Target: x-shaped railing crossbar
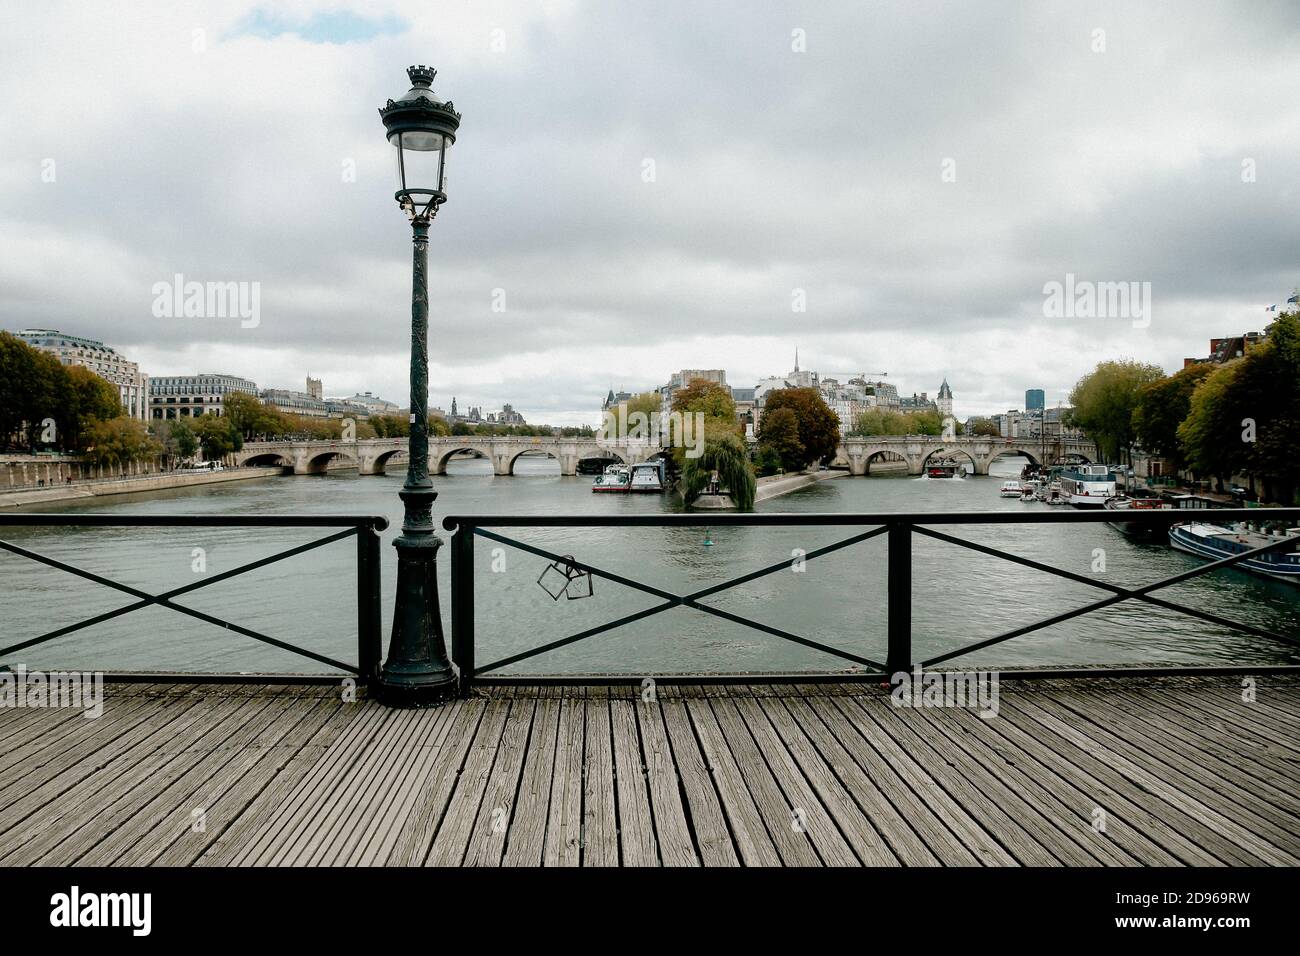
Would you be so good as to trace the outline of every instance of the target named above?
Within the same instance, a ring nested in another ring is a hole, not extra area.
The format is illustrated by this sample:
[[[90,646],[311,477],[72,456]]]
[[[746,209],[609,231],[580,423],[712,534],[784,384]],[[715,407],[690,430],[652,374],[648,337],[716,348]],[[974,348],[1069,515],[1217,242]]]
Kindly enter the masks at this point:
[[[107,611],[0,648],[0,659],[8,655],[152,606],[162,607],[346,672],[366,676],[367,661],[353,665],[193,608],[176,603],[174,599],[325,546],[348,537],[359,536],[386,525],[382,518],[376,521],[360,520],[342,530],[223,572],[208,575],[195,582],[160,593],[154,594],[1,539],[0,549],[137,598],[135,602]],[[302,526],[304,521],[296,519],[282,526]],[[211,522],[218,526],[233,524],[229,521]],[[129,525],[134,523],[125,518],[121,523]],[[265,521],[250,524],[279,524]],[[374,570],[377,584],[377,565]]]
[[[901,537],[889,536],[890,551],[901,544],[906,550],[901,556],[905,565],[910,563],[910,535],[914,533],[1109,592],[1109,596],[1050,616],[917,663],[926,668],[1131,599],[1234,630],[1300,647],[1300,639],[1217,614],[1153,596],[1154,592],[1261,555],[1295,548],[1295,540],[1285,539],[1219,559],[1139,587],[1129,588],[1060,568],[925,527],[928,523],[978,523],[978,515],[917,515],[879,516],[880,526],[806,553],[802,559],[809,561],[897,529],[904,531]],[[871,673],[886,673],[890,668],[871,658],[703,603],[701,599],[791,567],[789,558],[686,594],[674,593],[485,528],[477,522],[485,519],[449,517],[445,524],[459,535],[469,534],[486,538],[662,599],[661,603],[470,670],[475,677],[678,607],[688,607],[869,668]],[[891,607],[889,661],[896,666],[906,660],[910,667],[910,610],[901,614],[903,647],[896,648],[895,609]],[[549,520],[487,519],[501,527],[513,524],[582,526],[584,521],[578,517]],[[890,586],[891,601],[910,600],[910,572],[899,597]],[[1178,520],[1169,515],[1150,515],[1153,524]],[[592,521],[594,527],[620,523],[615,519]],[[748,523],[743,516],[735,516],[734,522],[708,521],[700,523]],[[769,517],[752,523],[779,523],[780,516]]]
[[[673,593],[600,568],[476,526],[472,533],[548,559],[564,561],[574,568],[664,599],[663,603],[549,643],[493,662],[475,669],[477,675],[509,665],[677,607],[688,607],[870,668],[882,670],[884,665],[865,657],[699,602],[703,598],[791,567],[792,559],[786,559],[715,585],[683,595]],[[805,562],[881,535],[888,530],[883,526],[805,553],[802,558]]]

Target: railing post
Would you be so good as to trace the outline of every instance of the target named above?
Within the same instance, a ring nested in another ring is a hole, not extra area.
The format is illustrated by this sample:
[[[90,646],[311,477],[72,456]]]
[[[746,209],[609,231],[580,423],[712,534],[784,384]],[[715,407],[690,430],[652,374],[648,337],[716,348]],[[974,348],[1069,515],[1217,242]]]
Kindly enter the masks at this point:
[[[887,575],[888,603],[887,648],[886,667],[889,675],[911,670],[911,614],[912,580],[911,527],[909,523],[897,522],[888,524],[887,540],[888,546]]]
[[[379,674],[382,658],[382,632],[379,533],[372,523],[367,521],[357,526],[357,597],[358,619],[358,664],[360,682],[371,688]]]
[[[474,526],[460,523],[452,537],[451,570],[452,603],[451,620],[452,659],[459,670],[459,691],[462,696],[468,696],[473,682],[475,663],[474,552]]]

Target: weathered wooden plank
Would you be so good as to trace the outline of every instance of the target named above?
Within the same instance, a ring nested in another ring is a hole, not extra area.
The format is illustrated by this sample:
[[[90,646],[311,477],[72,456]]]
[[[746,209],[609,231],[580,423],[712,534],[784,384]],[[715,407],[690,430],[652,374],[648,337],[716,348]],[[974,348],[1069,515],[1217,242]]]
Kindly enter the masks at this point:
[[[501,741],[508,718],[515,704],[513,698],[493,697],[486,702],[486,711],[479,725],[461,773],[455,783],[446,814],[434,837],[425,865],[432,866],[456,866],[462,862]]]
[[[343,712],[351,714],[352,719],[319,757],[297,786],[273,812],[256,835],[233,861],[237,865],[262,865],[276,857],[320,811],[349,769],[365,752],[369,742],[383,725],[385,710],[377,704],[366,702],[345,704]]]
[[[536,711],[519,789],[509,827],[502,863],[507,866],[540,866],[543,861],[552,787],[556,770],[555,763],[562,702],[549,693],[550,688],[543,688]]]
[[[746,866],[781,866],[781,857],[727,742],[707,701],[685,696],[682,701],[664,703],[665,720],[675,752],[686,753],[690,735],[694,734],[713,780],[736,852]],[[720,836],[714,836],[715,846],[720,842]]]
[[[812,806],[800,806],[785,795],[736,709],[736,702],[721,697],[692,704],[690,708],[693,716],[697,708],[710,707],[757,809],[785,865],[817,866],[822,862],[809,829],[805,824]],[[828,836],[824,827],[817,832],[822,836]],[[797,793],[795,799],[804,803],[802,795]]]
[[[359,705],[327,700],[326,718],[319,728],[307,723],[291,730],[274,760],[261,762],[247,778],[238,782],[221,802],[219,811],[209,814],[210,834],[196,835],[184,834],[158,860],[168,865],[191,859],[194,865],[211,866],[231,865],[282,818],[290,801],[321,766],[321,761],[339,738],[355,727]],[[196,849],[198,853],[192,858],[187,855]]]
[[[1008,755],[1006,746],[994,735],[985,735],[986,725],[992,722],[967,713],[939,710],[930,712],[930,728],[947,736],[955,747],[967,753],[1016,792],[1021,802],[1037,809],[1043,816],[1103,864],[1113,866],[1133,866],[1143,861],[1143,852],[1161,852],[1148,841],[1139,841],[1133,852],[1129,850],[1132,827],[1112,826],[1103,836],[1091,826],[1090,813],[1096,804],[1025,751]],[[1172,865],[1178,861],[1169,856],[1166,862]]]
[[[559,700],[559,715],[543,853],[543,864],[547,866],[580,866],[582,853],[583,803],[583,769],[585,765],[585,700],[565,697]]]
[[[177,735],[185,732],[202,714],[195,701],[175,698],[154,709],[145,718],[122,734],[103,741],[101,745],[85,754],[80,746],[69,753],[68,759],[55,768],[56,773],[7,806],[0,815],[0,860],[29,841],[34,831],[46,832],[65,820],[69,814],[84,813],[83,807],[104,786],[148,757],[158,748]]]
[[[175,759],[149,775],[145,783],[116,805],[110,814],[96,815],[95,828],[108,834],[96,843],[79,839],[79,834],[70,835],[69,841],[82,843],[86,850],[73,861],[83,866],[103,866],[111,864],[146,838],[149,832],[170,822],[176,827],[193,821],[194,810],[205,814],[206,809],[194,801],[194,793],[232,760],[237,758],[265,728],[284,719],[286,702],[273,697],[251,696],[227,719],[221,720],[217,706],[212,708],[213,719],[210,731],[194,744],[200,759]]]
[[[1159,707],[1162,719],[1161,729],[1182,743],[1203,751],[1211,758],[1270,785],[1288,779],[1293,785],[1300,785],[1300,751],[1223,721],[1212,715],[1187,706],[1182,699],[1153,694],[1136,695],[1113,690],[1106,696],[1115,698],[1115,705],[1131,712],[1148,711],[1153,706]]]
[[[610,701],[610,710],[620,842],[623,865],[641,867],[659,865],[659,852],[644,765],[642,758],[640,736],[635,708],[645,704],[621,697]]]
[[[941,861],[931,849],[932,845],[948,845],[951,855],[968,864],[975,864],[975,859],[935,816],[927,811],[906,820],[886,795],[891,789],[896,795],[904,787],[894,774],[874,760],[865,767],[859,764],[811,707],[806,699],[801,695],[780,699],[791,722],[816,748],[821,758],[850,795],[866,817],[878,827],[884,840],[897,858],[907,865],[924,866],[936,865]],[[781,719],[775,710],[770,713],[774,720]]]
[[[313,697],[309,699],[293,698],[285,700],[282,718],[266,726],[250,746],[195,791],[191,800],[203,813],[202,826],[186,825],[186,820],[166,821],[155,827],[114,861],[115,865],[132,866],[155,865],[188,865],[196,861],[201,854],[263,787],[271,775],[261,767],[279,768],[296,748],[289,745],[290,737],[304,725],[319,729],[337,704]]]
[[[897,866],[899,861],[845,786],[837,770],[816,747],[798,720],[794,719],[782,700],[773,696],[762,701],[756,700],[742,705],[742,713],[749,709],[761,709],[762,718],[768,721],[834,820],[858,859],[864,864],[872,866]],[[746,712],[746,719],[752,730],[758,718]],[[813,722],[821,722],[813,715]]]
[[[682,795],[684,777],[680,774],[663,720],[662,705],[657,701],[642,702],[638,699],[635,712],[639,728],[645,764],[646,779],[656,835],[662,864],[669,867],[698,866],[701,861],[697,855]],[[708,796],[712,798],[717,821],[725,828],[712,786],[705,774],[697,773],[702,768],[697,752],[694,756],[696,772],[692,780],[685,783],[704,787]]]
[[[1042,706],[1039,697],[1032,699],[1026,696],[1004,696],[1001,706],[1015,708],[1096,761],[1113,769],[1113,774],[1125,780],[1127,789],[1152,795],[1160,806],[1159,813],[1221,861],[1243,865],[1265,861],[1272,856],[1285,857],[1258,841],[1250,833],[1162,780],[1142,764],[1136,763],[1098,740],[1099,728],[1090,725],[1086,734]]]
[[[1269,820],[1276,810],[1230,781],[1187,761],[1183,755],[1166,747],[1146,734],[1141,721],[1119,721],[1113,708],[1099,711],[1085,706],[1077,693],[1070,695],[1044,695],[1033,702],[1065,725],[1070,725],[1072,714],[1090,723],[1077,731],[1124,758],[1172,792],[1178,794],[1203,817],[1205,823],[1242,851],[1276,865],[1300,863],[1294,852],[1300,843],[1300,831],[1283,829]],[[1212,782],[1203,784],[1200,774],[1208,776]],[[1248,827],[1235,821],[1248,819]]]
[[[838,784],[815,751],[808,747],[800,752],[805,761],[796,760],[789,751],[794,739],[786,739],[776,730],[758,699],[749,696],[733,703],[795,814],[790,826],[807,834],[822,861],[829,866],[854,866],[869,861],[871,865],[887,865],[896,862],[865,819],[860,821],[851,801],[837,801],[835,793]],[[841,819],[852,820],[851,838],[841,831]],[[862,856],[858,855],[850,844],[850,839],[862,846]],[[823,795],[830,799],[830,805],[823,802]]]
[[[537,699],[532,695],[517,697],[506,724],[491,774],[470,836],[463,863],[467,866],[500,866],[515,810],[523,766],[530,740]]]
[[[415,738],[409,741],[408,751],[397,757],[398,765],[392,771],[393,784],[381,800],[378,795],[368,812],[364,831],[357,831],[361,837],[347,857],[340,858],[349,865],[372,866],[383,862],[391,851],[404,820],[408,818],[421,798],[421,792],[432,776],[435,763],[448,744],[447,738],[461,707],[452,705],[423,713],[423,718],[417,725]]]
[[[868,761],[889,768],[906,785],[897,792],[900,810],[906,818],[929,812],[934,814],[957,838],[968,853],[986,865],[1014,865],[1018,862],[916,761],[888,735],[881,732],[858,705],[858,698],[845,695],[830,695],[823,698],[810,698],[813,707],[852,752],[860,755],[860,761]],[[940,859],[949,862],[942,847],[931,846]]]
[[[482,698],[472,698],[457,703],[455,716],[446,738],[446,744],[440,751],[430,769],[428,780],[417,794],[418,800],[400,823],[387,854],[375,856],[378,863],[418,867],[426,860],[472,746],[477,737],[488,702]]]
[[[582,836],[582,866],[616,866],[620,863],[614,785],[614,769],[608,696],[603,687],[588,688],[585,713],[586,723],[585,750],[584,809]]]
[[[247,698],[228,699],[211,709],[198,702],[174,720],[154,718],[146,723],[146,733],[131,747],[103,762],[91,773],[53,800],[45,803],[17,828],[0,837],[0,860],[13,866],[34,864],[60,843],[82,828],[82,840],[95,841],[119,818],[115,808],[140,782],[154,775],[161,775],[176,754],[176,742],[180,740],[182,749],[196,739],[191,729],[196,727],[201,740],[205,728],[210,729],[214,713],[218,719],[238,712]],[[75,858],[81,847],[73,846],[67,849]]]

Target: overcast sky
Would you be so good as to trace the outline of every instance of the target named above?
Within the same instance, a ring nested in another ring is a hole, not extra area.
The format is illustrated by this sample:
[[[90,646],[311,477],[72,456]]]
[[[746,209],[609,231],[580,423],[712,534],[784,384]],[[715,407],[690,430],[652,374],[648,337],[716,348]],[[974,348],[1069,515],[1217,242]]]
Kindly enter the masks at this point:
[[[403,68],[418,61],[439,69],[434,89],[464,114],[449,166],[449,197],[430,234],[431,403],[497,407],[509,401],[532,422],[596,422],[605,390],[656,387],[676,369],[724,367],[733,387],[789,371],[797,346],[802,366],[830,374],[886,372],[902,393],[935,392],[946,375],[959,418],[1022,406],[1025,388],[1042,387],[1053,404],[1099,359],[1129,356],[1174,370],[1218,336],[1262,328],[1300,281],[1300,4],[808,2],[286,2],[264,3],[6,3],[0,7],[0,328],[52,327],[112,343],[153,375],[214,371],[242,374],[263,386],[302,388],[307,374],[322,378],[329,396],[368,390],[407,403],[410,228],[393,201],[394,163],[376,108],[409,89]],[[238,318],[154,318],[153,285],[180,273],[189,281],[260,282],[260,324],[244,329]],[[1089,282],[1151,282],[1151,320],[1045,318],[1043,286],[1070,274]]]

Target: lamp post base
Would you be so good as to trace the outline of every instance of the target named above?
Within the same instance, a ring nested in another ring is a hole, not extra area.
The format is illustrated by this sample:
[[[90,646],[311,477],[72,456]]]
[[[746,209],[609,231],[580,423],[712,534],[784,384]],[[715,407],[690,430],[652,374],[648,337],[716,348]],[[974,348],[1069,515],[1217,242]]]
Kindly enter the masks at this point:
[[[383,704],[394,707],[430,707],[455,698],[458,692],[458,679],[447,657],[441,619],[436,578],[436,553],[443,543],[434,535],[404,535],[394,542],[398,555],[397,598],[388,658],[382,668],[376,687],[376,697]]]

